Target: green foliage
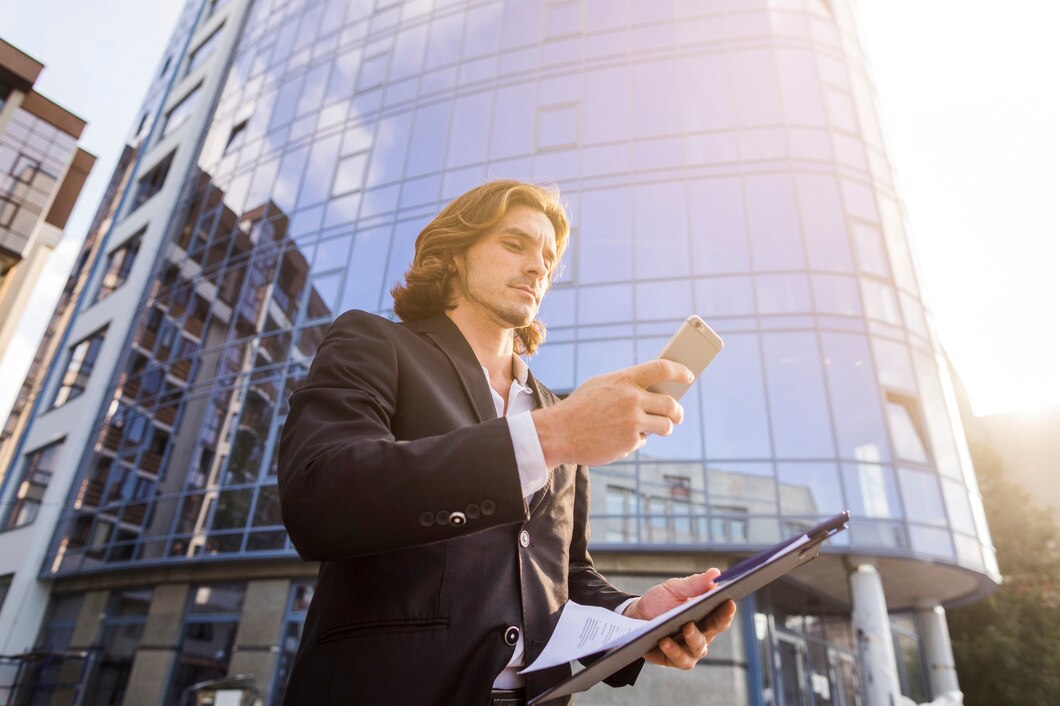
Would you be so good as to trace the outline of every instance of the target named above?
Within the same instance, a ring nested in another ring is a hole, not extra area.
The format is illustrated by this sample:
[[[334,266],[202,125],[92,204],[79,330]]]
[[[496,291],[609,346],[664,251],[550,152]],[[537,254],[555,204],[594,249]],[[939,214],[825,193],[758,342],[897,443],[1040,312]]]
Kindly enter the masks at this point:
[[[1060,703],[1060,596],[1056,593],[1060,582],[1060,529],[1050,512],[1035,504],[1030,494],[1008,478],[1004,465],[996,455],[984,447],[972,446],[972,452],[988,521],[1004,582],[1002,588],[984,601],[947,611],[955,660],[966,706],[1021,706]]]

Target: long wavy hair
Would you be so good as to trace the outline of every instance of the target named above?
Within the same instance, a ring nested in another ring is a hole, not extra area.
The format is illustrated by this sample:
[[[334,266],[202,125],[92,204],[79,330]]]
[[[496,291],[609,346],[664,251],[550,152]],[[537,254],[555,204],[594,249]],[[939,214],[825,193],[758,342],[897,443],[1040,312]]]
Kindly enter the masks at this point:
[[[556,234],[556,263],[562,257],[569,240],[569,225],[558,189],[510,179],[489,181],[469,191],[450,203],[417,237],[413,262],[404,277],[404,282],[393,287],[394,311],[404,321],[423,319],[453,308],[451,285],[455,273],[453,265],[454,256],[461,255],[484,235],[488,234],[513,206],[522,205],[539,210],[550,220]],[[545,325],[536,319],[527,326],[515,329],[515,353],[532,355],[545,338]]]

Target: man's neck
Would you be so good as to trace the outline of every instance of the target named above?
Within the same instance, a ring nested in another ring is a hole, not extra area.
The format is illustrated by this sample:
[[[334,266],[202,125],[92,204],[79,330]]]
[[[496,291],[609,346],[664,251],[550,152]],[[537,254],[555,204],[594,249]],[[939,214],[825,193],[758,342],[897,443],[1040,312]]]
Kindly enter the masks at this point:
[[[491,381],[512,381],[512,361],[514,341],[514,329],[502,327],[491,320],[485,320],[460,307],[444,312],[458,328],[471,347],[479,363],[488,370]]]

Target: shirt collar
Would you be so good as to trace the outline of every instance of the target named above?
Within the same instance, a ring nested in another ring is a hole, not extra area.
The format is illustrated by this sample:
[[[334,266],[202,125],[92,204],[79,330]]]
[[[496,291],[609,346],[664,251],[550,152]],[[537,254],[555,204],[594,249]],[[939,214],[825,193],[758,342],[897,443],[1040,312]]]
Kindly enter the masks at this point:
[[[519,385],[524,392],[532,393],[532,389],[527,386],[529,369],[525,362],[517,355],[512,355],[512,362],[513,383]],[[489,370],[484,366],[480,366],[488,382],[489,380]]]

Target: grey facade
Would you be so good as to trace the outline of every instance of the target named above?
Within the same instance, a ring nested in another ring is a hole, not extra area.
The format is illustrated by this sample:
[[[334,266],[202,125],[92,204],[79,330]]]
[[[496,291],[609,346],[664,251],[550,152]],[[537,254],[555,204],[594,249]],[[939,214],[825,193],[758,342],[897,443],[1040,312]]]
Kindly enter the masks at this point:
[[[743,602],[740,624],[691,675],[649,672],[635,690],[589,692],[581,703],[648,703],[665,690],[667,703],[876,704],[861,684],[850,572],[875,565],[891,616],[897,684],[922,702],[939,690],[920,647],[924,611],[985,595],[1000,579],[951,388],[926,312],[849,5],[845,0],[670,2],[191,1],[138,138],[140,155],[117,201],[108,252],[134,247],[130,276],[119,286],[106,285],[107,260],[97,256],[84,301],[47,382],[14,468],[66,432],[68,405],[91,427],[65,437],[57,461],[70,469],[54,535],[34,570],[53,596],[38,643],[53,649],[90,647],[102,660],[84,668],[87,678],[120,683],[127,703],[170,703],[195,679],[253,672],[262,690],[279,693],[311,587],[312,567],[299,564],[280,523],[275,476],[276,441],[290,391],[301,382],[327,324],[349,307],[391,315],[388,290],[406,269],[416,234],[449,199],[492,176],[555,181],[568,202],[574,230],[564,269],[542,310],[549,341],[530,363],[538,377],[562,393],[592,375],[651,358],[689,312],[701,314],[726,339],[726,348],[685,400],[686,421],[670,439],[654,439],[633,459],[592,471],[593,547],[596,560],[623,588],[728,562],[849,507],[851,529],[790,583]],[[149,648],[134,654],[106,629],[127,622]],[[57,615],[84,615],[88,604],[98,624],[71,632]],[[90,375],[78,369],[77,347],[98,350]]]

